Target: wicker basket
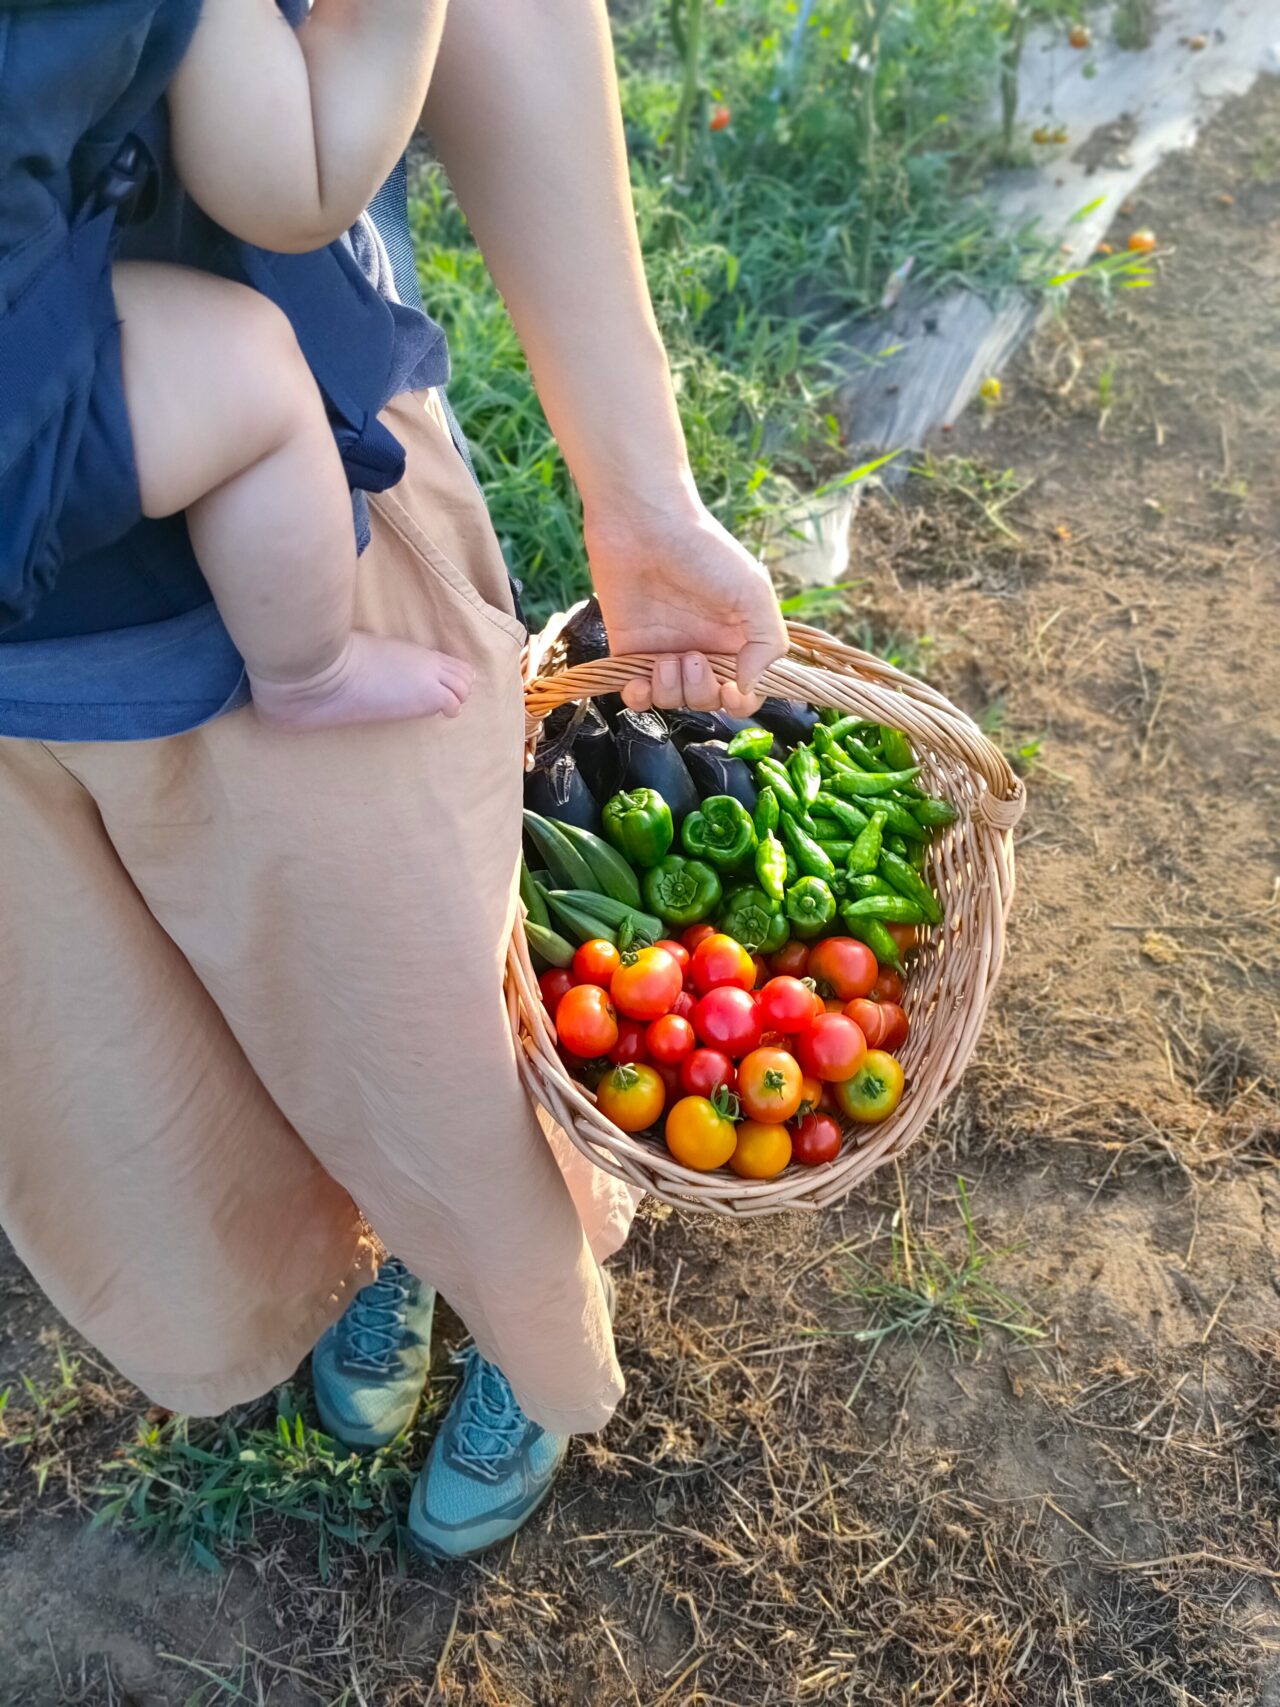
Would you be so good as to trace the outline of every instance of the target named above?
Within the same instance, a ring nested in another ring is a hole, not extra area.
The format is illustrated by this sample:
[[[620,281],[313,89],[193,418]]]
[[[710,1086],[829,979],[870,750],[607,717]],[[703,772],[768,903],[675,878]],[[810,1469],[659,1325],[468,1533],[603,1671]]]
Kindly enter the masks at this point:
[[[807,701],[901,728],[911,739],[923,768],[922,782],[959,808],[959,821],[932,841],[926,870],[947,915],[912,957],[904,1002],[912,1027],[901,1057],[907,1076],[907,1093],[889,1120],[849,1135],[836,1161],[817,1168],[791,1167],[772,1180],[747,1181],[725,1170],[702,1174],[678,1164],[659,1139],[625,1134],[601,1115],[590,1092],[570,1077],[556,1052],[553,1027],[541,1002],[522,923],[517,920],[508,954],[506,996],[522,1072],[531,1094],[595,1163],[673,1205],[738,1216],[754,1216],[796,1208],[817,1209],[841,1200],[880,1166],[904,1152],[960,1078],[978,1037],[1002,959],[1004,931],[1014,887],[1012,832],[1024,809],[1024,789],[997,748],[946,697],[875,657],[843,645],[814,628],[790,625],[790,653],[767,671],[760,686],[768,694]],[[651,666],[650,658],[605,659],[561,670],[560,623],[532,641],[526,667],[527,740],[531,752],[543,719],[560,704],[615,691]],[[723,680],[732,677],[733,660],[716,657],[711,666]]]

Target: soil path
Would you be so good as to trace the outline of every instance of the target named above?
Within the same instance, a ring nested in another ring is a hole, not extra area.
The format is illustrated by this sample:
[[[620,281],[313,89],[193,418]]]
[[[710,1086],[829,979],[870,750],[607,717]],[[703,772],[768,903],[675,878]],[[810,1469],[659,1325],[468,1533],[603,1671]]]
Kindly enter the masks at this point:
[[[899,504],[869,504],[859,519],[847,630],[927,638],[927,672],[1032,759],[1009,966],[981,1057],[930,1143],[843,1214],[722,1228],[650,1211],[620,1266],[627,1401],[607,1436],[578,1448],[546,1518],[479,1568],[407,1574],[339,1546],[323,1579],[309,1531],[264,1521],[228,1577],[215,1578],[81,1525],[100,1462],[133,1431],[137,1399],[85,1361],[64,1390],[75,1407],[0,1456],[0,1702],[160,1707],[242,1701],[351,1707],[771,1707],[776,1704],[1152,1707],[1280,1702],[1280,1162],[1276,870],[1280,736],[1280,82],[1265,79],[1147,184],[1112,241],[1140,222],[1160,233],[1159,288],[1104,304],[1080,296],[1014,367],[999,410],[944,437]],[[888,1273],[895,1215],[903,1280],[966,1261],[955,1178],[967,1179],[983,1266],[962,1297],[987,1323],[977,1347],[854,1339],[873,1320],[865,1273]],[[52,1316],[11,1261],[0,1333],[0,1386],[25,1374],[56,1386]],[[33,1404],[18,1391],[3,1425],[15,1436]]]

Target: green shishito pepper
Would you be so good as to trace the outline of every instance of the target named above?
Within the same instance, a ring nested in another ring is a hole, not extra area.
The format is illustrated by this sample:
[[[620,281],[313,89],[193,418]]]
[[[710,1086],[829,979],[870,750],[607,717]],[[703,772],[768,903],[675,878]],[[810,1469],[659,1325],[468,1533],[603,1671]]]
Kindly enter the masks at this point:
[[[772,788],[767,786],[760,789],[753,817],[753,821],[758,840],[762,842],[777,829],[780,811],[777,795]]]
[[[780,819],[780,829],[783,841],[794,856],[802,872],[806,875],[828,880],[835,874],[835,864],[816,840],[809,835],[784,811]]]
[[[729,757],[741,758],[749,762],[755,762],[771,753],[774,743],[774,736],[770,731],[755,727],[750,727],[735,734],[729,743],[727,751]]]
[[[657,791],[649,788],[639,788],[614,795],[603,808],[602,817],[603,829],[608,840],[633,866],[643,869],[656,866],[668,852],[674,838],[674,827],[670,807]]]
[[[755,854],[754,867],[757,880],[761,888],[770,899],[780,903],[784,898],[787,879],[787,852],[773,832],[768,832],[759,841]]]
[[[813,804],[822,786],[822,778],[819,760],[813,751],[805,746],[793,751],[788,761],[788,769],[797,793],[807,809]]]
[[[722,897],[722,887],[719,875],[710,864],[678,855],[668,855],[644,873],[642,888],[646,907],[670,925],[685,926],[701,921],[717,907]]]
[[[851,876],[874,872],[881,856],[884,829],[886,822],[886,814],[877,811],[855,840],[848,857],[847,870]]]
[[[743,865],[754,851],[757,838],[751,815],[741,802],[728,794],[706,798],[699,809],[685,819],[680,831],[685,851],[696,858],[706,860],[721,870],[728,871]]]
[[[813,876],[801,877],[786,893],[786,915],[795,936],[802,938],[816,937],[836,915],[836,899],[829,885],[821,879]]]
[[[730,900],[718,919],[718,929],[736,940],[751,953],[773,953],[785,944],[790,934],[789,922],[779,903],[757,888],[749,887],[738,892]]]

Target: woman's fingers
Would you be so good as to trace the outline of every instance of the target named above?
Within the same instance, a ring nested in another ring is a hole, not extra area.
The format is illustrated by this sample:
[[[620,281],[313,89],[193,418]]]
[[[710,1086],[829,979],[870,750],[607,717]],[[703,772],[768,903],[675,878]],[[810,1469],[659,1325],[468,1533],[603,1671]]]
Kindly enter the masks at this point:
[[[658,657],[648,678],[638,678],[623,687],[620,695],[631,710],[691,708],[695,710],[712,711],[722,708],[736,716],[750,716],[758,709],[763,696],[754,690],[754,681],[781,652],[772,643],[758,643],[747,647],[738,659],[738,681],[719,682],[703,653]],[[744,669],[743,658],[746,653],[754,653]],[[749,685],[743,686],[744,675]]]

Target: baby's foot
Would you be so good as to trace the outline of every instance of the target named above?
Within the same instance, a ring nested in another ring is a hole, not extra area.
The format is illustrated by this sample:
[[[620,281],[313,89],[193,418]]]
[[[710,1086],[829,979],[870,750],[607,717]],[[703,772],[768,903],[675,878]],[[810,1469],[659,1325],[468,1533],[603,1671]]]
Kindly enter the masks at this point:
[[[457,716],[474,683],[472,667],[459,659],[401,640],[355,631],[336,662],[312,676],[288,681],[264,680],[250,671],[250,684],[256,712],[267,724],[284,729],[307,731],[350,724],[393,721],[434,715]]]

